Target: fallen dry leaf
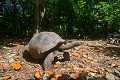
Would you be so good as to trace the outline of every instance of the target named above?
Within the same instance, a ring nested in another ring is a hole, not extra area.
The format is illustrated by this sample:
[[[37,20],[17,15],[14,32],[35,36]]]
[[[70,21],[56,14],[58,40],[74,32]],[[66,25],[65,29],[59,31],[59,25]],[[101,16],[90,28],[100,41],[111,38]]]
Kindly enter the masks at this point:
[[[13,59],[16,61],[20,60],[20,57],[19,56],[15,56]]]
[[[23,67],[26,69],[30,69],[30,65],[27,65]]]
[[[88,56],[84,54],[83,57],[86,58]]]
[[[92,57],[88,57],[88,61],[89,60],[93,61],[94,59]]]
[[[120,64],[116,64],[114,63],[110,65],[112,66],[110,67],[115,67],[120,66]]]
[[[13,68],[13,69],[17,70],[21,69],[22,65],[21,67],[21,64],[17,63],[13,63],[11,64]]]
[[[62,66],[60,64],[56,64],[52,67],[56,68],[60,68]]]
[[[85,59],[85,63],[86,62],[90,64],[92,63],[92,61],[88,59]]]
[[[74,70],[79,71],[85,71],[85,69],[83,68],[74,68]]]
[[[2,66],[5,68],[7,68],[11,66],[7,63],[4,63]]]
[[[11,78],[12,75],[7,75],[2,78],[4,80],[9,80],[7,79]]]
[[[57,79],[53,77],[54,78],[49,79],[52,80],[57,80]]]
[[[99,71],[97,69],[93,68],[86,68],[87,71],[93,72],[97,73]]]
[[[79,75],[78,73],[71,73],[70,76],[71,78],[76,79],[80,76]]]
[[[74,55],[76,57],[81,57],[82,55],[82,54],[78,52],[74,52],[73,56]]]
[[[104,48],[99,48],[100,51],[104,51]]]
[[[0,69],[3,69],[3,66],[0,66]]]
[[[55,74],[54,77],[57,78],[61,77],[63,75],[61,74]]]
[[[67,71],[69,71],[73,70],[73,66],[66,68]]]
[[[41,76],[40,72],[38,71],[36,71],[34,75],[36,79],[37,78],[40,78]]]
[[[49,76],[54,75],[54,71],[52,70],[47,70],[46,69],[45,74]]]
[[[91,48],[87,47],[85,49],[91,52],[93,51]]]

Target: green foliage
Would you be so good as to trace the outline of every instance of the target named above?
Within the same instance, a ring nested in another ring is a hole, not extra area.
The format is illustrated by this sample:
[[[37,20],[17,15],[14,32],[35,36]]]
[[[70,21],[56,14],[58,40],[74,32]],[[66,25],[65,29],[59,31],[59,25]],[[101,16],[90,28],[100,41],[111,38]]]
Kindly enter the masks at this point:
[[[32,29],[34,16],[33,14],[34,10],[33,12],[34,6],[34,1],[30,0],[18,0],[20,1],[16,0],[4,0],[1,2],[2,6],[1,11],[2,9],[1,16],[0,24],[1,24],[0,30],[0,34],[6,34],[10,36],[17,36],[17,37],[21,36],[25,36],[29,35]]]
[[[99,0],[101,1],[95,0],[46,0],[46,12],[43,20],[42,21],[41,29],[44,31],[53,31],[57,33],[66,38],[77,38],[84,37],[84,38],[88,37],[92,38],[93,37],[102,37],[108,35],[109,33],[113,33],[115,32],[119,33],[120,31],[120,0]],[[26,36],[31,35],[33,30],[34,16],[34,9],[35,5],[34,0],[2,0],[1,5],[2,3],[2,7],[0,7],[1,12],[0,13],[0,25],[1,25],[0,29],[0,33],[3,34],[8,34],[12,35]],[[10,3],[14,6],[8,6]],[[7,5],[6,7],[5,5],[8,1]]]

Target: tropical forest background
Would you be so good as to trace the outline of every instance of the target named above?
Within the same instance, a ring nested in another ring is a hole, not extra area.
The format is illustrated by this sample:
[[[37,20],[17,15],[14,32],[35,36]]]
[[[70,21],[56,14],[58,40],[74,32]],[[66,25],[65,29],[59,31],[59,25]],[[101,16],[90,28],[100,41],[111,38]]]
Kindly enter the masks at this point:
[[[106,38],[108,34],[113,33],[120,33],[120,0],[44,0],[45,7],[45,11],[44,16],[41,21],[41,23],[39,27],[40,31],[53,31],[57,33],[63,37],[64,38]],[[35,12],[35,0],[0,0],[0,36],[4,36],[21,37],[27,37],[32,36],[34,28]]]

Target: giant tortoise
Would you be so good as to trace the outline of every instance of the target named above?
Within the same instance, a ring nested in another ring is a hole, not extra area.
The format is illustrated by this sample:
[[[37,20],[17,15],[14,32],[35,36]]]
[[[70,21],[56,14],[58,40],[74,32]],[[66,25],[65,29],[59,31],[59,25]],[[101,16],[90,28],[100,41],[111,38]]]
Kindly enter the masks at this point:
[[[59,35],[54,32],[41,32],[37,34],[34,34],[34,35],[27,45],[26,44],[25,48],[30,54],[33,58],[45,58],[43,64],[44,69],[49,69],[51,67],[53,60],[54,62],[54,57],[57,57],[55,56],[62,54],[65,58],[66,53],[65,50],[72,48],[76,46],[78,46],[82,43],[78,41],[77,41],[70,43],[66,44],[66,41],[59,36]]]

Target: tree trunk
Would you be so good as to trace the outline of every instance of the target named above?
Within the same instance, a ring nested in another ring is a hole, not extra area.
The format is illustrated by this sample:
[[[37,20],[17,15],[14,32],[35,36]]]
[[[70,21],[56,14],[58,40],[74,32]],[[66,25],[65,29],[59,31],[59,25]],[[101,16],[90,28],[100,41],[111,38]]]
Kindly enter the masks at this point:
[[[35,14],[34,27],[34,31],[35,33],[39,33],[39,32],[41,29],[40,25],[41,27],[41,22],[44,16],[45,10],[45,1],[43,0],[35,0],[35,11],[34,16]]]

